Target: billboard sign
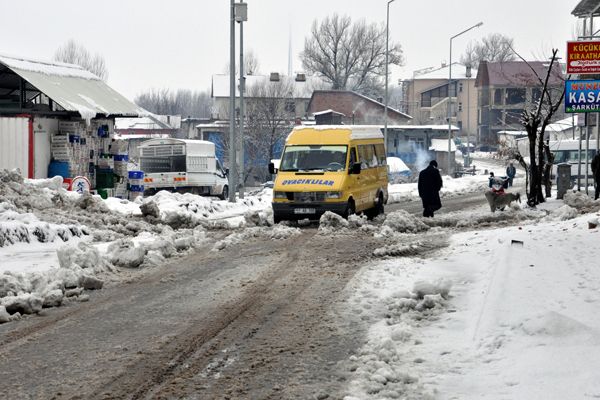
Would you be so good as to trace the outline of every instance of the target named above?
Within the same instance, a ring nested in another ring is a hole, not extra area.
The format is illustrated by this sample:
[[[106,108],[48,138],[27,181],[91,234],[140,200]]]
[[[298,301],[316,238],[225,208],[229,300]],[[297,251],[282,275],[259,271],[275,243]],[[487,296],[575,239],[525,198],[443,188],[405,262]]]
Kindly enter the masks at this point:
[[[567,41],[567,74],[600,74],[600,41]]]
[[[565,113],[571,113],[600,112],[600,80],[570,80],[565,82]]]

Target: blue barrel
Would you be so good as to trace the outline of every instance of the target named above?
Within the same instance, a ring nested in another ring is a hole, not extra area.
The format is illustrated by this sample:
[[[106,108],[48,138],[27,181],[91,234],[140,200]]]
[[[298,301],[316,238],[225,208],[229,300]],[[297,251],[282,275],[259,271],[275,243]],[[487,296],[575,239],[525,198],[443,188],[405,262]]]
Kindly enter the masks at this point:
[[[127,162],[128,160],[128,155],[126,154],[117,154],[113,156],[115,162]],[[134,172],[142,172],[140,171],[131,171]]]
[[[61,176],[64,178],[68,178],[70,177],[69,168],[69,162],[63,161],[51,161],[48,168],[48,177]]]
[[[144,177],[144,172],[142,171],[128,171],[128,179],[131,180],[136,180],[143,179]]]

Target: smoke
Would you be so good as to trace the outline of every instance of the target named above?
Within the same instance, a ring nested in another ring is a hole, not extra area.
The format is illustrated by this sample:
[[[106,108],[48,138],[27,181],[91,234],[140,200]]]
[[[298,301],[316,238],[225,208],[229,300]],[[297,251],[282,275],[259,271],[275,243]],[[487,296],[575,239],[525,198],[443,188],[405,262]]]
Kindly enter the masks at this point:
[[[415,149],[416,157],[415,163],[414,165],[418,172],[424,169],[428,166],[430,161],[432,160],[431,156],[429,152],[421,148],[417,148]]]

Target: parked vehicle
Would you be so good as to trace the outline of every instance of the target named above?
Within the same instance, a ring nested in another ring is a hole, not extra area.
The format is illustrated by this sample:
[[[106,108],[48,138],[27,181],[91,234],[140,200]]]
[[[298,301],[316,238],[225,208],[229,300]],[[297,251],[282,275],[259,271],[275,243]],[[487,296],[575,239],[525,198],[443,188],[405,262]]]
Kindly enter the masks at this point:
[[[549,141],[550,150],[554,156],[554,160],[552,170],[552,179],[556,179],[558,164],[567,163],[571,165],[571,181],[576,181],[579,174],[579,166],[581,166],[581,179],[585,179],[587,167],[588,178],[593,182],[593,173],[591,169],[591,162],[596,153],[595,144],[595,140],[590,140],[590,145],[589,152],[586,159],[585,139],[581,144],[581,160],[579,160],[579,139],[567,140]]]
[[[282,220],[317,219],[328,210],[346,217],[351,214],[365,212],[368,216],[373,217],[383,212],[388,198],[388,182],[386,158],[382,133],[378,128],[337,125],[329,126],[296,127],[287,138],[278,172],[272,162],[269,166],[270,174],[277,173],[274,185],[273,200],[272,206],[276,223]]]
[[[153,194],[160,190],[165,190],[188,193],[217,196],[223,199],[228,198],[228,185],[227,174],[215,154],[215,144],[209,141],[166,138],[168,139],[153,139],[145,141],[139,146],[140,162],[140,169],[145,172],[144,183],[144,194]]]

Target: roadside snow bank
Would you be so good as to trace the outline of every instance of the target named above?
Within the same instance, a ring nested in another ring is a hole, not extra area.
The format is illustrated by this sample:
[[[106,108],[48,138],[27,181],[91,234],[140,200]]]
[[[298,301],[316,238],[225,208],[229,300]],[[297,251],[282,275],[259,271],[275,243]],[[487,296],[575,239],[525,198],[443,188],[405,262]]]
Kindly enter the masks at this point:
[[[372,324],[367,343],[354,355],[350,356],[343,366],[353,377],[348,389],[349,395],[343,400],[412,398],[433,399],[433,393],[426,390],[421,382],[418,375],[413,372],[414,366],[425,361],[421,359],[409,359],[405,349],[421,344],[417,328],[422,324],[437,320],[438,316],[446,312],[452,284],[449,280],[425,281],[415,281],[411,290],[395,288],[382,283],[371,286],[383,275],[377,266],[372,265],[356,276],[351,284],[364,288],[349,300],[355,312],[363,314],[363,319]],[[384,266],[385,273],[394,273],[394,265],[391,261]],[[416,392],[422,395],[418,397],[406,396]]]

